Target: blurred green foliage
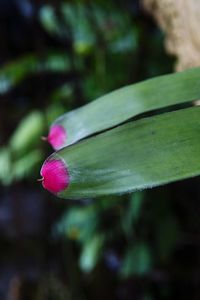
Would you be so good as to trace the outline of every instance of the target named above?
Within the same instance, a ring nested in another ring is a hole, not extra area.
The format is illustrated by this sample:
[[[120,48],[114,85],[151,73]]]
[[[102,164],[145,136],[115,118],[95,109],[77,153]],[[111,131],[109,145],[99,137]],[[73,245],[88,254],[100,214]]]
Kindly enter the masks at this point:
[[[20,181],[35,182],[44,158],[52,150],[41,141],[41,136],[47,134],[48,127],[55,118],[61,114],[94,99],[99,96],[114,89],[139,80],[169,72],[172,68],[172,60],[165,55],[163,48],[163,35],[150,23],[149,29],[149,22],[144,15],[140,16],[141,12],[134,8],[129,1],[120,2],[116,1],[73,1],[69,2],[60,1],[55,5],[48,1],[39,8],[37,18],[44,31],[61,44],[57,48],[50,47],[37,53],[28,52],[11,62],[4,63],[0,71],[0,94],[4,96],[21,86],[26,85],[30,86],[32,96],[36,88],[32,83],[35,78],[41,83],[39,92],[42,96],[37,103],[29,107],[20,110],[19,116],[15,118],[16,127],[12,126],[12,133],[1,141],[0,156],[0,181],[2,185],[10,185]],[[127,196],[103,198],[95,200],[89,199],[76,204],[69,202],[62,216],[52,230],[51,234],[63,238],[68,250],[62,254],[72,256],[72,260],[66,267],[69,281],[64,287],[53,277],[48,277],[42,280],[37,292],[36,299],[94,299],[94,292],[87,298],[83,287],[81,297],[80,286],[81,280],[92,282],[90,275],[96,280],[97,289],[107,281],[105,274],[114,272],[115,281],[123,283],[127,280],[132,278],[146,280],[147,284],[143,286],[143,296],[139,298],[136,291],[134,299],[154,299],[153,292],[149,290],[149,282],[156,269],[168,263],[177,243],[179,232],[179,224],[170,205],[168,197],[158,193],[156,197],[150,192],[138,192]],[[41,87],[44,83],[43,79],[45,74],[52,76],[53,80],[45,91],[46,100],[42,98],[44,94]],[[73,279],[79,292],[74,292]],[[128,299],[119,296],[115,297],[113,292],[113,299]],[[161,197],[158,202],[153,199]],[[71,244],[73,249],[68,249]]]
[[[139,22],[132,12],[112,3],[94,2],[85,3],[81,1],[75,1],[72,3],[65,3],[63,0],[57,8],[50,4],[42,5],[39,11],[39,20],[44,28],[48,33],[64,40],[71,39],[73,49],[66,48],[65,51],[56,51],[49,49],[47,53],[40,55],[31,54],[29,53],[18,59],[3,66],[0,72],[0,94],[6,94],[16,86],[23,83],[26,78],[31,78],[31,76],[40,76],[44,73],[61,74],[75,71],[80,77],[77,82],[65,82],[50,93],[48,104],[43,112],[35,111],[24,117],[20,122],[16,130],[8,142],[7,151],[12,154],[7,156],[5,160],[5,167],[12,164],[24,155],[29,155],[36,162],[42,161],[44,157],[40,151],[28,153],[28,152],[38,148],[40,138],[47,129],[47,128],[56,117],[77,105],[92,100],[101,95],[116,88],[132,82],[137,79],[137,74],[133,73],[138,70],[138,53],[140,50],[140,41],[144,39],[142,29]],[[22,171],[23,167],[21,165],[20,171],[14,175],[10,171],[10,179],[1,178],[3,183],[10,182],[18,179],[18,174],[20,180],[31,172],[31,168],[27,168],[24,163],[25,172]],[[146,68],[147,73],[142,77],[157,75],[157,62],[162,59],[162,53],[158,53],[152,69]],[[74,93],[74,85],[78,84],[81,91],[81,99],[76,100]],[[162,42],[162,36],[152,36],[151,44],[155,43]],[[0,159],[4,161],[5,150],[2,150]],[[151,52],[159,51],[156,46]],[[166,71],[170,70],[166,62]]]

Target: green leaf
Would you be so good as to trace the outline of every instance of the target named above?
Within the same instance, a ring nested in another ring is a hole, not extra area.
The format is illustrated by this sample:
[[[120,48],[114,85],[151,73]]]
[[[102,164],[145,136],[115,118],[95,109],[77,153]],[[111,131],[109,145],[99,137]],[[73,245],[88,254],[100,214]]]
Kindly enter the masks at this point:
[[[124,277],[128,277],[132,275],[143,275],[147,273],[151,270],[152,266],[152,262],[151,253],[149,247],[144,243],[139,243],[129,248],[126,254],[122,265],[121,272],[122,276]]]
[[[47,71],[52,72],[63,72],[70,69],[70,63],[67,55],[62,53],[50,53],[42,57],[34,55],[28,55],[10,63],[2,67],[0,73],[0,95],[6,93],[15,86],[25,79],[28,75],[32,74],[36,74]]]
[[[85,140],[70,147],[66,147],[51,155],[47,160],[62,159],[66,164],[70,178],[70,182],[69,187],[56,195],[64,198],[77,198],[96,197],[102,195],[117,194],[150,188],[178,180],[195,176],[200,175],[200,107],[194,107],[147,118],[128,123],[91,138]]]
[[[143,203],[145,198],[144,197],[144,192],[135,192],[130,198],[128,204],[128,208],[123,216],[122,222],[122,226],[126,234],[129,238],[133,237],[134,227],[137,222],[138,221],[141,214],[142,208]]]
[[[59,23],[54,10],[52,6],[48,5],[45,5],[40,9],[39,14],[39,19],[42,25],[49,33],[59,35],[60,33]]]
[[[12,177],[11,158],[11,156],[10,149],[5,147],[1,147],[3,148],[0,148],[0,182],[5,185],[9,185],[11,183],[12,179],[13,175]]]
[[[90,239],[84,243],[83,249],[81,254],[79,263],[82,270],[86,272],[90,272],[96,265],[101,256],[102,252],[102,248],[104,243],[104,236],[100,234],[99,234],[95,236],[94,236]]]
[[[56,227],[56,232],[60,233],[64,233],[69,237],[67,238],[78,240],[82,242],[89,239],[95,232],[97,228],[98,223],[98,219],[96,207],[91,205],[87,207],[78,207],[72,208],[66,212],[58,223]]]
[[[22,120],[19,124],[15,131],[10,140],[10,147],[13,153],[17,156],[19,155],[17,154],[24,154],[27,150],[32,148],[35,144],[36,146],[40,140],[44,127],[45,119],[44,121],[44,116],[41,112],[37,111],[33,111],[23,119]]]
[[[57,119],[52,125],[58,124],[63,126],[67,132],[67,138],[63,147],[71,144],[85,137],[117,125],[139,114],[149,111],[198,99],[200,98],[200,68],[194,68],[184,72],[167,75],[147,80],[143,82],[125,87],[108,94],[86,105],[65,114]]]

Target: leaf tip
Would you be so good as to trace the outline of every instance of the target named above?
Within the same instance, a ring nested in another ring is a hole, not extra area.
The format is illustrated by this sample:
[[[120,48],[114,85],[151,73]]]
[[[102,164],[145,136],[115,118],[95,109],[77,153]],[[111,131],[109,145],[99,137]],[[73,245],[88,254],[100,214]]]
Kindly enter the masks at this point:
[[[48,136],[46,139],[51,145],[55,150],[58,150],[64,146],[67,136],[66,131],[64,127],[60,125],[53,125],[50,129]]]
[[[69,183],[69,175],[68,170],[65,164],[62,160],[57,159],[54,159],[50,160],[46,160],[43,165],[41,169],[40,173],[42,177],[41,179],[43,187],[49,191],[55,194],[61,192],[68,187]]]

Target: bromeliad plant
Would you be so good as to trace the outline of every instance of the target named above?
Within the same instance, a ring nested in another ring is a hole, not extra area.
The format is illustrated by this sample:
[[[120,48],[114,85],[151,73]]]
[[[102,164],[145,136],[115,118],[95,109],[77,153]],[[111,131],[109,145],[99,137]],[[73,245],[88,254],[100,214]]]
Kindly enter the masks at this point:
[[[42,181],[43,187],[60,197],[76,199],[114,194],[120,194],[152,187],[195,176],[200,175],[200,110],[199,106],[184,108],[174,110],[181,107],[176,105],[200,99],[200,67],[183,72],[159,77],[122,88],[62,116],[55,121],[52,125],[47,139],[56,151],[44,163],[41,170]],[[143,113],[172,106],[172,111],[146,117]],[[136,115],[137,119],[129,120]]]

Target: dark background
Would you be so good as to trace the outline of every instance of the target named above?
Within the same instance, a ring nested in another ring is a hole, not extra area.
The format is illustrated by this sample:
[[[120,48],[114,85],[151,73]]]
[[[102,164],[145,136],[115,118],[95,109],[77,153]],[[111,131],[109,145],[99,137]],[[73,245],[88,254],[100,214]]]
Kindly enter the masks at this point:
[[[151,77],[172,72],[175,59],[166,55],[164,49],[164,37],[153,21],[143,10],[139,2],[134,0],[114,1],[56,1],[0,0],[0,120],[0,296],[0,300],[56,300],[115,299],[119,300],[184,299],[200,299],[200,225],[199,178],[191,179],[154,189],[118,197],[108,197],[75,201],[60,200],[43,190],[37,181],[42,162],[53,150],[41,141],[40,136],[47,134],[48,127],[55,118],[65,112],[84,104],[113,89]]]

